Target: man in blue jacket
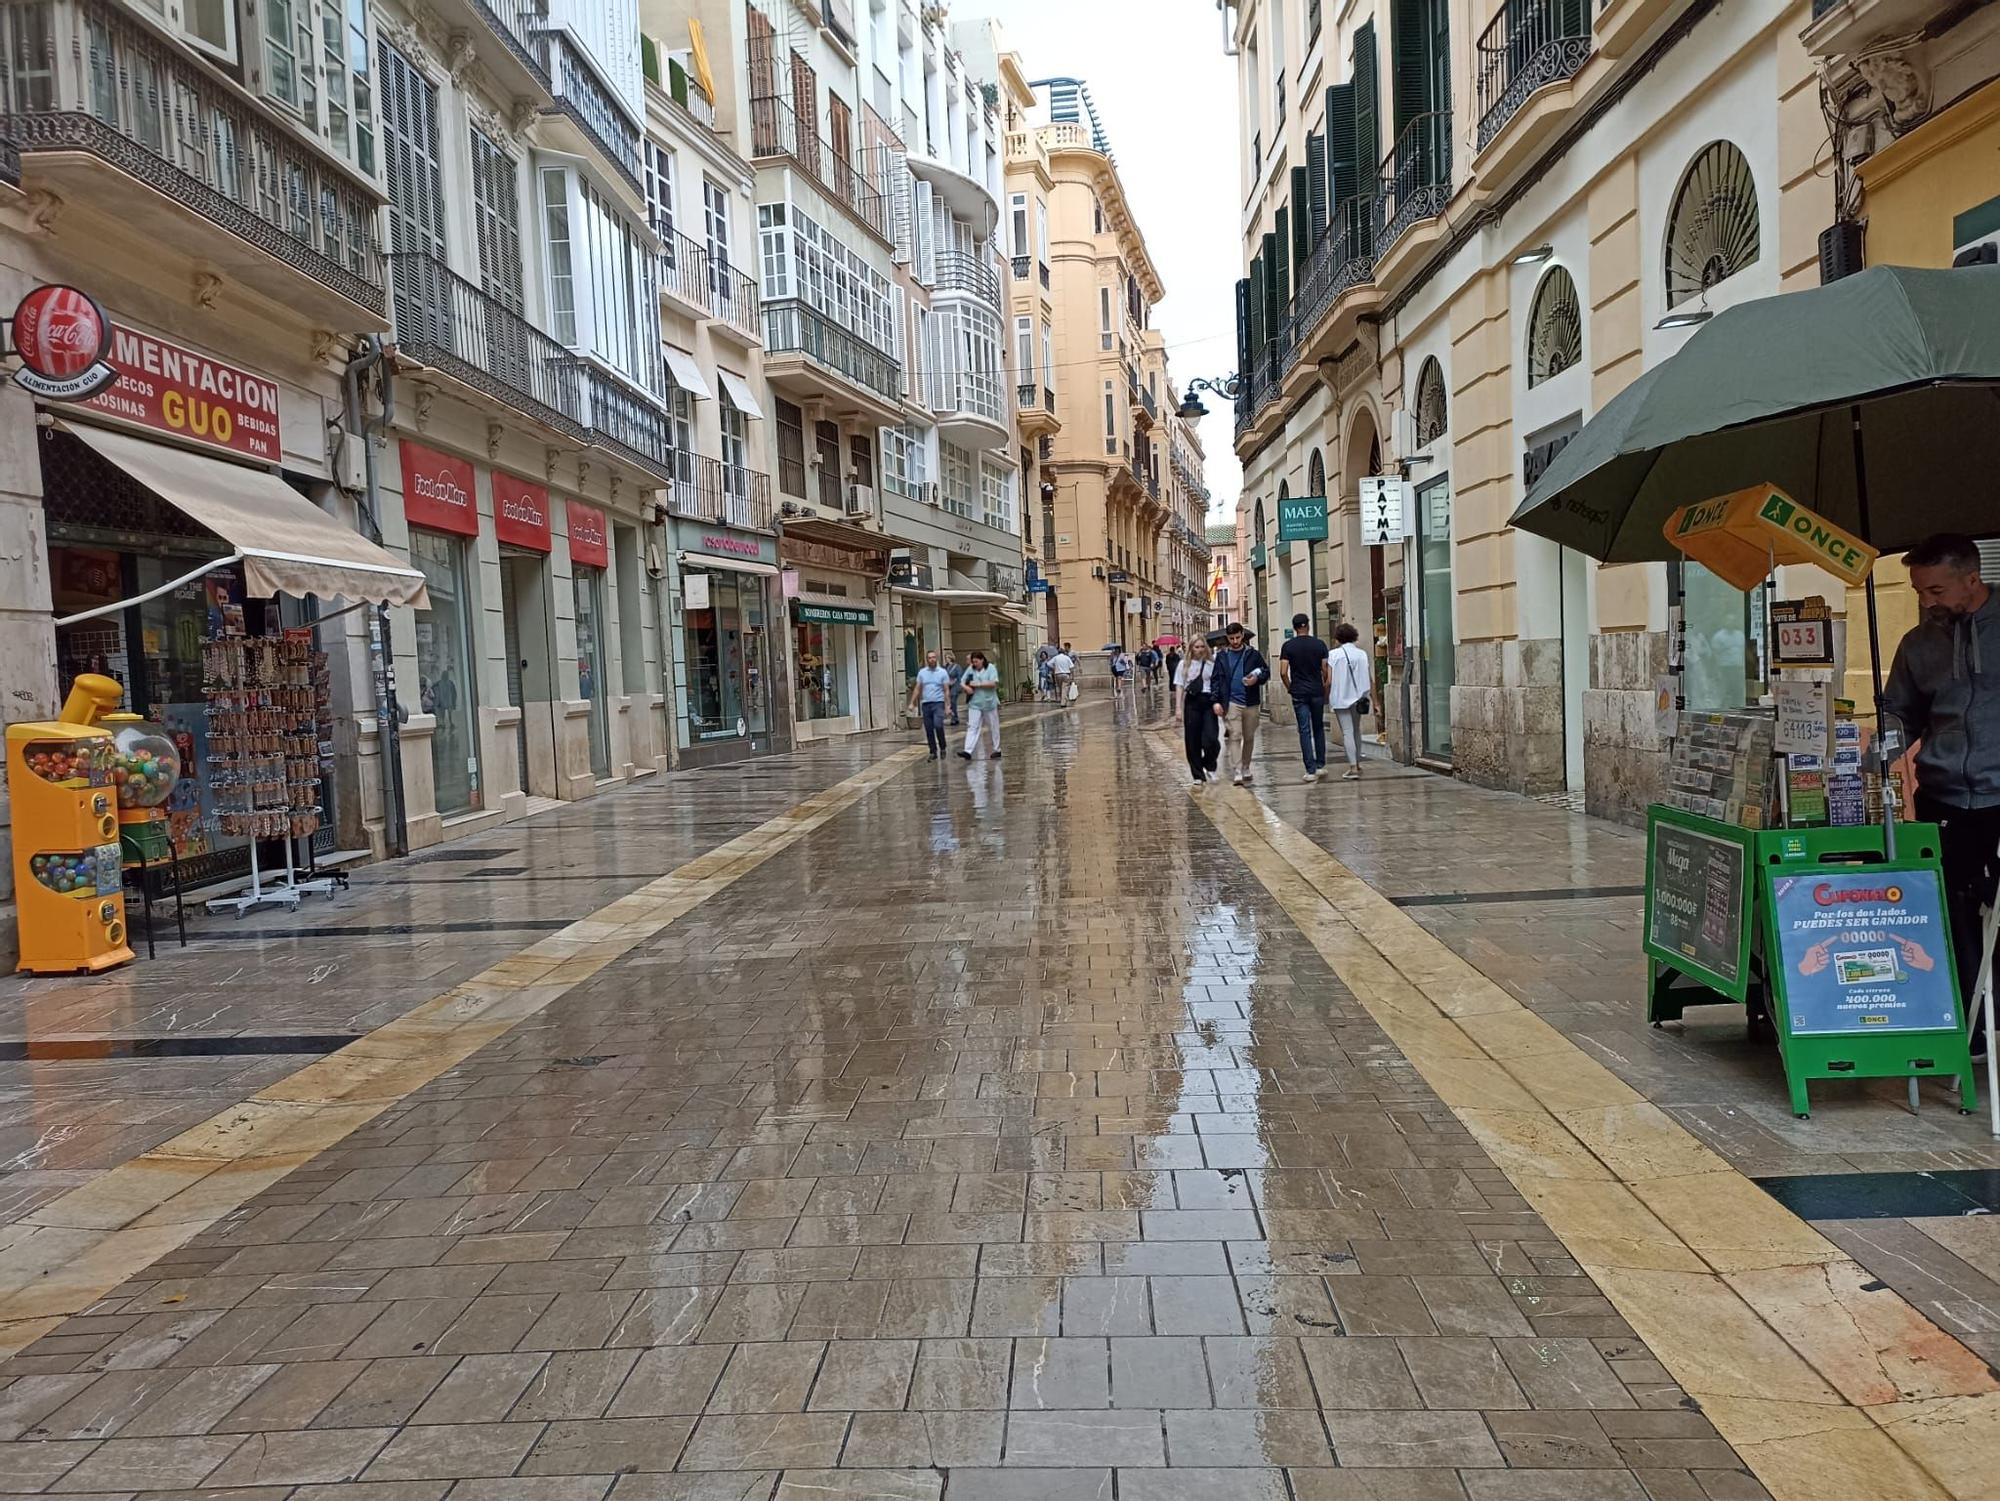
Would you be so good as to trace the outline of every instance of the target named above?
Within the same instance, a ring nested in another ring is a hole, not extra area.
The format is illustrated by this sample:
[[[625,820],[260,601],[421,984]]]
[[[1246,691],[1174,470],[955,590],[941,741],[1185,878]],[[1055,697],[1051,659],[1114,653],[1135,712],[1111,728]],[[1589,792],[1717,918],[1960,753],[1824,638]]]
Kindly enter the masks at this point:
[[[1216,655],[1213,679],[1216,715],[1226,721],[1234,761],[1232,785],[1243,785],[1253,780],[1252,757],[1263,684],[1269,679],[1269,666],[1260,651],[1250,642],[1242,622],[1232,622],[1226,630],[1225,649]]]

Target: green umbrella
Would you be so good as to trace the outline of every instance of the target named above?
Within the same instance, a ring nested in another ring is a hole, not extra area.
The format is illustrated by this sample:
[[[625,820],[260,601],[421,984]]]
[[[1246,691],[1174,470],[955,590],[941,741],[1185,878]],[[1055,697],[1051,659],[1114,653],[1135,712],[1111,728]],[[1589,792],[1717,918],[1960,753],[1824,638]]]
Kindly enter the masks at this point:
[[[2000,525],[2000,266],[1926,271],[1885,265],[1816,289],[1764,298],[1723,311],[1695,332],[1680,351],[1634,381],[1598,413],[1559,454],[1512,517],[1513,524],[1604,561],[1660,561],[1679,556],[1661,532],[1668,514],[1681,505],[1768,483],[1885,551],[1905,549],[1936,530],[1991,535]]]

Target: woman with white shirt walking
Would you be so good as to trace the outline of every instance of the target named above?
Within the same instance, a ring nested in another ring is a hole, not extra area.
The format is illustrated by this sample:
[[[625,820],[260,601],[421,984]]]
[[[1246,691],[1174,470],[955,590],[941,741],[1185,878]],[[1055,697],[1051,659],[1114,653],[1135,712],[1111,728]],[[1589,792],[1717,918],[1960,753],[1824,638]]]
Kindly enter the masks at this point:
[[[1198,785],[1212,779],[1216,773],[1220,752],[1219,723],[1214,709],[1212,649],[1203,641],[1198,640],[1190,644],[1187,656],[1180,661],[1174,675],[1173,690],[1180,697],[1184,724],[1184,744],[1192,781]]]
[[[1334,709],[1348,766],[1341,779],[1354,780],[1361,776],[1361,719],[1371,711],[1370,690],[1373,679],[1372,669],[1367,652],[1358,645],[1358,631],[1352,623],[1343,622],[1334,630],[1336,644],[1328,664],[1331,678],[1330,705]]]

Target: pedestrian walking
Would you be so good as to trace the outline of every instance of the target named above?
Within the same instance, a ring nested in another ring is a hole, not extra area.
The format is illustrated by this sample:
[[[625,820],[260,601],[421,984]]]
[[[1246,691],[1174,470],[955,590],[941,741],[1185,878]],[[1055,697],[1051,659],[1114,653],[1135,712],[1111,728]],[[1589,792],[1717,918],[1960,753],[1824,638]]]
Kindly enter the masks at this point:
[[[951,651],[945,651],[943,659],[943,664],[948,676],[950,687],[948,702],[949,725],[956,727],[959,723],[959,689],[964,669]]]
[[[1125,699],[1133,685],[1134,661],[1121,643],[1116,648],[1110,661],[1115,697]]]
[[[1050,665],[1055,653],[1055,648],[1052,644],[1045,642],[1036,651],[1036,676],[1038,697],[1045,702],[1052,699],[1054,691],[1054,676]]]
[[[1070,643],[1064,642],[1050,662],[1051,671],[1058,703],[1066,705],[1074,702],[1077,695],[1075,681],[1075,662]]]
[[[910,701],[920,714],[931,761],[938,761],[946,752],[945,720],[948,695],[951,689],[949,673],[940,665],[938,653],[934,650],[927,653],[926,665],[919,669],[912,683]]]
[[[1373,681],[1373,670],[1368,652],[1359,644],[1359,632],[1351,622],[1342,622],[1335,630],[1336,645],[1328,664],[1329,680],[1329,700],[1339,727],[1348,768],[1342,775],[1342,780],[1356,780],[1361,776],[1362,746],[1362,720],[1371,713],[1370,688]]]
[[[1971,1004],[1982,959],[1982,906],[1993,900],[2000,873],[2000,696],[1992,686],[2000,674],[2000,592],[1982,581],[1978,548],[1967,536],[1940,533],[1925,540],[1904,557],[1923,617],[1898,645],[1883,696],[1884,706],[1902,727],[1906,743],[1920,741],[1915,763],[1917,819],[1938,825],[1943,880],[1960,992]],[[1973,1051],[1983,1054],[1986,1041],[1983,1024],[1972,1032]]]
[[[1326,753],[1326,712],[1331,685],[1330,652],[1326,644],[1312,634],[1309,617],[1303,612],[1292,617],[1292,635],[1280,648],[1280,677],[1291,696],[1304,766],[1303,780],[1316,782],[1324,768]]]
[[[960,689],[969,698],[966,739],[960,754],[963,759],[972,760],[983,731],[989,738],[991,758],[1000,759],[1000,678],[997,668],[991,666],[983,652],[973,651],[969,657],[969,669],[962,674]]]
[[[1169,646],[1164,658],[1164,668],[1166,680],[1169,684],[1177,686],[1179,682],[1178,670],[1183,657],[1178,646]]]
[[[1191,777],[1197,786],[1215,778],[1220,751],[1220,725],[1214,710],[1213,673],[1214,665],[1213,654],[1204,642],[1190,644],[1188,656],[1176,660],[1172,685],[1182,707],[1185,752]]]
[[[1233,747],[1231,779],[1234,786],[1253,782],[1252,758],[1263,685],[1269,678],[1269,665],[1240,622],[1232,622],[1225,632],[1225,649],[1217,655],[1212,680],[1214,687],[1214,715],[1226,719]]]

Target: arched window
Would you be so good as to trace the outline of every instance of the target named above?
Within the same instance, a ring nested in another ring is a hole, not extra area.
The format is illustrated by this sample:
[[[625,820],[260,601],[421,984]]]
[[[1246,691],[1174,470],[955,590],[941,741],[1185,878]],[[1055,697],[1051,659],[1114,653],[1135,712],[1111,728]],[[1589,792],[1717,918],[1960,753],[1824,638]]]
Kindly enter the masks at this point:
[[[1266,536],[1266,525],[1264,504],[1261,499],[1254,504],[1253,521],[1253,529],[1254,541],[1260,547],[1264,544]]]
[[[1744,155],[1728,141],[1716,141],[1703,148],[1690,164],[1673,198],[1664,250],[1666,304],[1669,309],[1708,290],[1758,260],[1760,252],[1760,224],[1754,179]]]
[[[1582,326],[1578,293],[1569,272],[1560,266],[1551,268],[1539,282],[1531,305],[1527,353],[1527,384],[1532,387],[1581,363],[1582,355]]]
[[[1448,425],[1447,397],[1441,367],[1437,358],[1428,358],[1419,373],[1414,406],[1415,436],[1418,447],[1425,447],[1444,435]]]
[[[1319,451],[1315,449],[1310,454],[1307,472],[1307,491],[1309,495],[1322,496],[1326,493],[1325,484],[1325,470],[1323,460]]]

